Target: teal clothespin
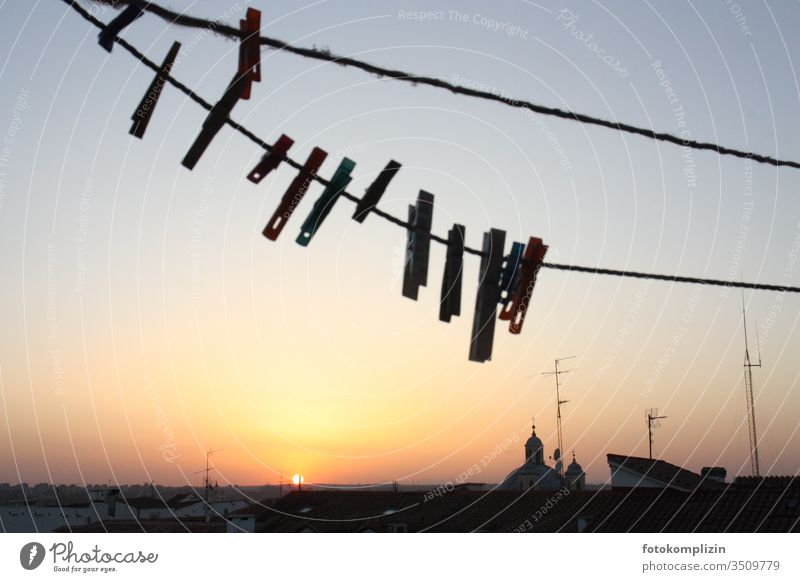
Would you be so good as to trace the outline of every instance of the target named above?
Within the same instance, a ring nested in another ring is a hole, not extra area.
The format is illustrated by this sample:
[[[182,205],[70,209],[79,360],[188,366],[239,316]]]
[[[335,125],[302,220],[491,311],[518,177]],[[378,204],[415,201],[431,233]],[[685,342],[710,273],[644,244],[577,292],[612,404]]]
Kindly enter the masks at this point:
[[[355,166],[355,162],[345,157],[340,164],[330,182],[314,205],[310,213],[303,224],[301,231],[296,240],[297,243],[306,247],[327,216],[342,192],[343,192],[352,179],[350,175]]]

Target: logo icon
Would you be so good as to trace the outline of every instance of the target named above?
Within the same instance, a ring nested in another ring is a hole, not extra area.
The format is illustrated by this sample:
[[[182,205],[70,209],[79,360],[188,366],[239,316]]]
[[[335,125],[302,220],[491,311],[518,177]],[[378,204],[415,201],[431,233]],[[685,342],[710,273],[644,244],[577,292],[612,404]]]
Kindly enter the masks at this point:
[[[27,570],[33,570],[40,566],[44,559],[46,552],[44,546],[37,542],[30,542],[23,546],[20,552],[20,562],[23,568]]]

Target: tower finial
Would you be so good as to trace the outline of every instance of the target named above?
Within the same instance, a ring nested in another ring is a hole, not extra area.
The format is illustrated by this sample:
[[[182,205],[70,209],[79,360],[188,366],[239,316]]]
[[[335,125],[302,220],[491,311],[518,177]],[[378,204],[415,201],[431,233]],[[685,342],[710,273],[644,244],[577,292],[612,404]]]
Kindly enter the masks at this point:
[[[533,416],[531,417],[532,423],[532,436],[536,436],[535,429],[535,417]]]

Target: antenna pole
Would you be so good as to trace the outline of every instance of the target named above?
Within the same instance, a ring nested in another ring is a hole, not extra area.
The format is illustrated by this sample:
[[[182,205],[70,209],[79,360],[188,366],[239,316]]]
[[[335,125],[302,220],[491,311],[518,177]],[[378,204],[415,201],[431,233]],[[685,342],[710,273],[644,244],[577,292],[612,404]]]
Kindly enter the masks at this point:
[[[206,466],[204,470],[199,472],[205,472],[204,481],[204,491],[205,513],[208,519],[208,515],[210,488],[210,481],[209,477],[210,471],[216,469],[216,468],[210,465],[210,456],[225,449],[211,449],[206,452]]]
[[[652,460],[653,458],[652,450],[653,446],[653,428],[657,428],[660,424],[659,422],[660,420],[668,418],[667,416],[658,416],[658,412],[657,409],[648,409],[646,414],[647,414],[648,437],[649,447],[649,459]]]
[[[751,363],[749,352],[744,294],[742,289],[742,309],[745,347],[744,368],[747,409],[748,415],[748,427],[751,455],[751,469],[753,476],[760,477],[760,470],[756,421],[752,372],[752,367],[761,367],[760,346],[758,348],[759,359],[758,364]]]
[[[559,458],[555,460],[558,461],[563,457],[563,435],[562,424],[561,405],[566,404],[569,400],[561,400],[560,395],[560,389],[559,374],[567,373],[573,370],[559,370],[559,363],[562,361],[574,358],[577,356],[570,356],[568,357],[559,358],[554,360],[554,372],[547,372],[544,374],[552,374],[555,376],[556,384],[557,406],[557,435]],[[563,475],[563,461],[559,473]]]

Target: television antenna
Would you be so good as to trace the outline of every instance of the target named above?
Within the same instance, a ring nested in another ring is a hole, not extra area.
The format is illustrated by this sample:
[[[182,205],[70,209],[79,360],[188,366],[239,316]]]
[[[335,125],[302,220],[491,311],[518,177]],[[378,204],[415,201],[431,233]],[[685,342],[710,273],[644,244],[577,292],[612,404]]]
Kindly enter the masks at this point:
[[[652,456],[653,439],[653,429],[661,426],[660,420],[668,418],[667,416],[658,416],[658,408],[651,408],[646,410],[649,442],[649,457],[652,461],[653,455]]]
[[[757,326],[756,327],[756,333],[758,356],[758,363],[754,364],[750,360],[744,297],[744,293],[742,289],[742,309],[744,333],[745,351],[744,359],[746,399],[747,405],[751,468],[753,476],[760,477],[760,472],[758,446],[755,412],[754,395],[752,373],[752,367],[761,367],[760,347],[758,339]]]
[[[210,471],[217,469],[210,464],[210,456],[217,452],[223,451],[225,449],[212,449],[206,452],[206,468],[195,472],[195,474],[201,473],[205,473],[204,480],[204,500],[207,505],[209,498],[209,492],[211,487],[209,479],[209,475]]]
[[[562,424],[561,405],[570,402],[567,400],[561,400],[560,395],[560,389],[559,374],[563,374],[568,373],[574,370],[559,370],[559,363],[563,361],[575,358],[576,356],[571,356],[559,358],[554,360],[554,371],[550,372],[544,372],[543,375],[554,375],[556,382],[557,408],[557,436],[558,446],[553,457],[556,462],[556,471],[563,476],[563,463],[561,459],[563,448],[563,437]]]

